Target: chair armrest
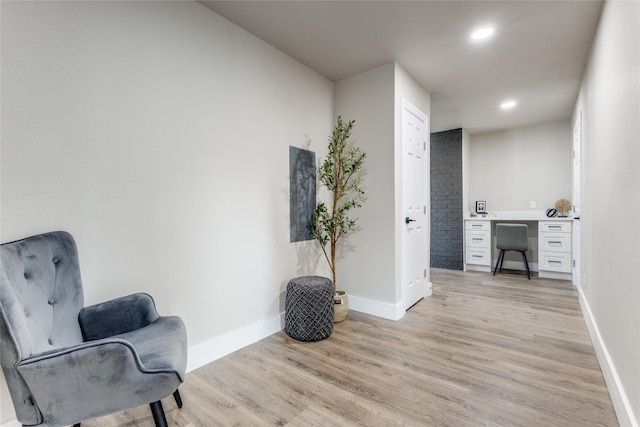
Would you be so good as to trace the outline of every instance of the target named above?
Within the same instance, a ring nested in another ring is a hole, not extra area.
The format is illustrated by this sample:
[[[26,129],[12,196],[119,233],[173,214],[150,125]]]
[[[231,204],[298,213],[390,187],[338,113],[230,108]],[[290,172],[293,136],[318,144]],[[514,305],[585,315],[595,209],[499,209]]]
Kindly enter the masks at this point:
[[[157,320],[159,316],[156,309],[154,301],[150,295],[143,293],[138,293],[127,296],[118,298],[81,309],[78,318],[84,341],[97,340],[132,331],[147,326]]]
[[[55,363],[58,367],[65,362],[66,358],[72,358],[81,357],[88,352],[99,351],[111,351],[115,348],[115,352],[129,352],[136,360],[137,357],[136,351],[132,344],[124,339],[116,338],[108,338],[106,339],[96,340],[82,343],[77,345],[55,349],[32,355],[31,357],[19,361],[16,365],[19,369],[32,366],[36,366],[43,363]],[[137,364],[139,368],[143,368],[141,361],[137,360]]]
[[[120,339],[106,339],[83,343],[79,345],[37,355],[19,362],[16,367],[31,391],[35,403],[45,416],[47,425],[72,425],[83,419],[93,418],[108,413],[141,405],[170,395],[180,382],[176,372],[151,372],[152,376],[161,377],[158,384],[149,381],[150,373],[145,369],[132,345],[127,341]],[[163,391],[161,384],[176,383],[165,386]],[[161,393],[159,397],[152,393]]]

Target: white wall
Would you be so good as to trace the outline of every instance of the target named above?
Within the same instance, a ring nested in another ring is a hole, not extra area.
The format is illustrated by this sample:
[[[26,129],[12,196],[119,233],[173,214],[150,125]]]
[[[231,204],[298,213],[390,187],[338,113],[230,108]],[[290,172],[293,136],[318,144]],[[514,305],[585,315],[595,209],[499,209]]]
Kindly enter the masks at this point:
[[[556,201],[561,198],[571,199],[572,184],[571,129],[569,119],[541,124],[470,136],[469,163],[464,170],[469,172],[469,198],[464,210],[475,211],[475,200],[486,200],[488,211],[507,210],[530,210],[530,201],[536,201],[537,211],[554,207]]]
[[[346,120],[356,120],[351,140],[367,153],[363,186],[366,192],[366,200],[361,208],[353,212],[358,218],[359,231],[348,236],[344,242],[347,251],[338,263],[337,277],[338,287],[348,291],[350,295],[391,304],[395,303],[395,231],[394,226],[395,210],[394,145],[394,87],[395,63],[389,63],[372,70],[355,75],[337,82],[335,86],[335,112]]]
[[[187,326],[190,350],[197,346],[206,361],[207,343],[240,329],[266,334],[271,333],[265,322],[278,327],[286,283],[293,276],[314,273],[322,256],[309,243],[289,244],[288,145],[308,148],[323,156],[327,137],[333,125],[333,84],[304,66],[194,2],[1,2],[2,76],[1,240],[5,242],[50,230],[66,229],[75,236],[79,249],[87,304],[138,291],[152,293],[161,314],[182,316]],[[0,424],[15,417],[3,378]]]
[[[337,82],[335,88],[335,111],[346,119],[356,119],[352,140],[367,152],[364,183],[367,199],[362,208],[356,212],[361,230],[346,239],[348,250],[343,262],[338,263],[338,277],[339,287],[347,290],[359,310],[386,317],[395,318],[404,313],[402,302],[400,277],[401,269],[400,237],[402,184],[401,179],[401,110],[403,97],[426,114],[430,115],[430,96],[397,63],[390,63]]]
[[[640,204],[640,2],[609,1],[605,4],[596,38],[574,113],[574,121],[582,111],[583,141],[582,247],[583,279],[581,301],[621,425],[640,425],[640,287],[638,279],[638,268],[640,264],[640,224],[638,217]]]

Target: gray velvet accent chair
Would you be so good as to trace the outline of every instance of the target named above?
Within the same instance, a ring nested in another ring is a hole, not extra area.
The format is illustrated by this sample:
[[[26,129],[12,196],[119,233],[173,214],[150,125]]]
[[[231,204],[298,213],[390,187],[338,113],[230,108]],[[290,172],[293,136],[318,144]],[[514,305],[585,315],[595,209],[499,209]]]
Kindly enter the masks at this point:
[[[0,308],[1,363],[18,419],[25,426],[79,426],[81,421],[140,406],[150,404],[156,427],[166,427],[167,423],[160,399],[173,395],[179,408],[183,406],[177,389],[184,380],[187,360],[187,340],[184,322],[177,316],[158,316],[153,299],[147,294],[139,293],[83,308],[83,292],[76,245],[72,236],[65,232],[52,232],[1,245]]]
[[[516,251],[521,253],[527,276],[530,281],[530,271],[526,254],[527,249],[528,251],[528,226],[525,224],[499,223],[496,226],[496,246],[500,251],[493,273],[494,277],[499,266],[501,273],[504,260],[505,251]]]

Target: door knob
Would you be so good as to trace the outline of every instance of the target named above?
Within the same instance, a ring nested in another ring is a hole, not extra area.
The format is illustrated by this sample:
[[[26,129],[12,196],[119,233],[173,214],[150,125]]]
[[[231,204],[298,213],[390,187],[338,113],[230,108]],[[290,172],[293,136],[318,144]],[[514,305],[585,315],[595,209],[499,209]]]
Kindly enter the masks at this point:
[[[411,217],[406,217],[405,219],[405,223],[408,224],[411,222],[415,222],[416,220],[409,218]]]

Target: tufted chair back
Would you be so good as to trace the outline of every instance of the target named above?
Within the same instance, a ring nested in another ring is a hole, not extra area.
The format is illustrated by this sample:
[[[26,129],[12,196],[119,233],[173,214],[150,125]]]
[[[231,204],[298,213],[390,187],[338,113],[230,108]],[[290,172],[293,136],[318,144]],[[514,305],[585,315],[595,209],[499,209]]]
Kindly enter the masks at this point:
[[[39,412],[31,401],[31,394],[15,367],[17,363],[34,355],[81,343],[83,339],[78,321],[78,314],[83,305],[83,293],[76,246],[72,236],[65,232],[52,232],[5,244],[0,247],[1,272],[0,281],[0,335],[2,350],[1,364],[9,387],[19,419],[30,419],[29,424],[37,424],[41,420]]]

